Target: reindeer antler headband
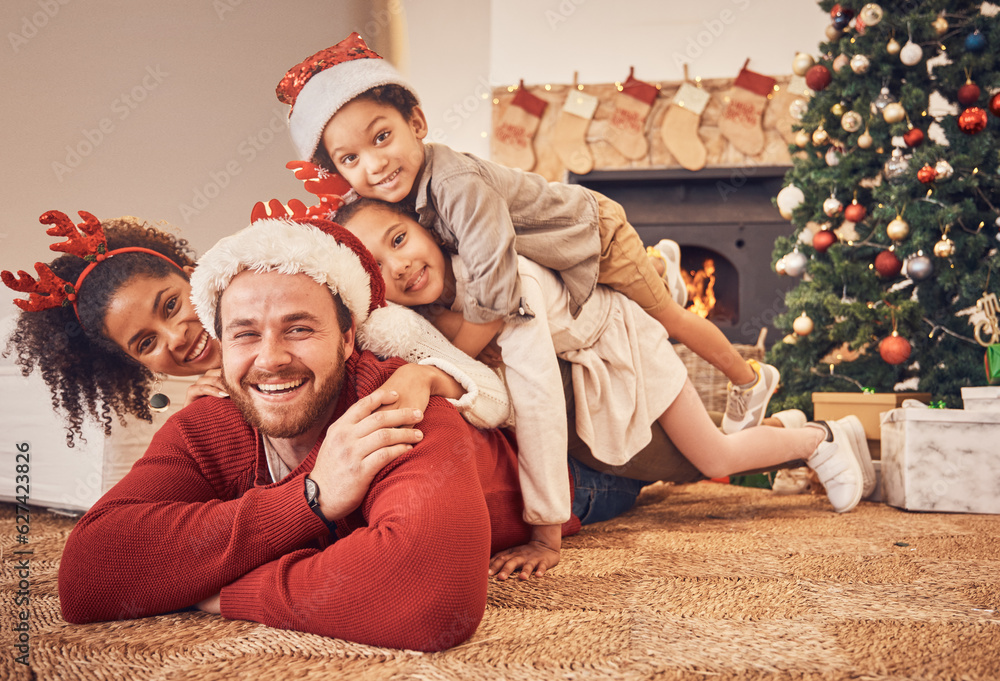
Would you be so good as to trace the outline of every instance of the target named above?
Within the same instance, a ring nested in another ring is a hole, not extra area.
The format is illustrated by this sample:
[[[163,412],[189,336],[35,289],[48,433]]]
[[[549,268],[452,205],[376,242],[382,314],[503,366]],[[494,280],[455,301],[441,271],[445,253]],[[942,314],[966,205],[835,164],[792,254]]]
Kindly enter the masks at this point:
[[[66,236],[66,241],[51,244],[49,249],[76,256],[90,263],[72,284],[55,275],[47,264],[35,262],[34,267],[39,277],[37,281],[29,274],[22,270],[18,271],[17,276],[6,270],[0,272],[0,277],[5,285],[16,291],[30,294],[28,300],[15,299],[14,303],[24,311],[40,311],[60,306],[72,305],[76,318],[80,321],[77,298],[78,292],[84,280],[97,265],[115,255],[132,252],[139,252],[154,255],[163,259],[180,269],[180,265],[161,253],[142,247],[130,247],[108,250],[106,238],[100,221],[90,213],[83,211],[77,212],[83,220],[78,226],[64,213],[55,210],[45,212],[39,219],[39,223],[53,225],[45,231],[49,236]]]

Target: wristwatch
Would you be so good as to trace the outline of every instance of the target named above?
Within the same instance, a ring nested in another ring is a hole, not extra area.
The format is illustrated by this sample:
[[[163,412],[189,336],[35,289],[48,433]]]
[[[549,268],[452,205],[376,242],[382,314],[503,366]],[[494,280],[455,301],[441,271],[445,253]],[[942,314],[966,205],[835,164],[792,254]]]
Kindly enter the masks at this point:
[[[320,492],[318,484],[307,475],[304,476],[305,494],[305,498],[309,507],[324,523],[331,534],[336,534],[336,525],[327,520],[322,511],[319,505],[318,498]]]

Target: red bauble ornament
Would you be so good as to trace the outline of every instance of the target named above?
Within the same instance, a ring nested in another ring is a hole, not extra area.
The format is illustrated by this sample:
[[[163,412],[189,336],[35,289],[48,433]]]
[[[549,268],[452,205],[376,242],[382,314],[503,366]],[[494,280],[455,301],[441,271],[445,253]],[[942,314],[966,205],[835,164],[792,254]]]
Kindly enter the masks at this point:
[[[882,340],[879,345],[879,352],[883,360],[889,364],[896,365],[906,361],[910,355],[912,349],[910,343],[904,338],[900,336],[894,331],[891,335]]]
[[[958,127],[964,132],[968,134],[975,134],[983,130],[987,124],[987,116],[986,111],[978,107],[970,107],[961,113],[958,120]]]
[[[922,130],[914,127],[909,129],[903,136],[904,140],[909,147],[918,147],[924,140],[925,136]]]
[[[970,106],[976,103],[980,97],[981,91],[979,87],[974,83],[967,81],[964,85],[959,88],[957,92],[957,98],[960,103],[965,106]]]
[[[820,91],[824,89],[830,84],[832,77],[829,69],[820,63],[811,67],[806,73],[805,79],[808,87],[814,91]]]
[[[892,250],[884,250],[876,256],[874,264],[875,268],[879,275],[885,278],[895,278],[901,271],[902,263]]]
[[[853,202],[844,209],[844,216],[848,221],[856,223],[862,222],[865,218],[867,214],[866,208],[863,205]]]
[[[918,180],[923,183],[926,184],[933,182],[937,176],[937,172],[933,166],[927,164],[917,171],[917,176]]]
[[[831,230],[821,230],[814,235],[813,242],[813,247],[819,252],[824,252],[832,245],[837,242],[837,237]]]
[[[995,116],[1000,117],[1000,93],[995,93],[992,97],[989,102],[988,107],[990,112]]]

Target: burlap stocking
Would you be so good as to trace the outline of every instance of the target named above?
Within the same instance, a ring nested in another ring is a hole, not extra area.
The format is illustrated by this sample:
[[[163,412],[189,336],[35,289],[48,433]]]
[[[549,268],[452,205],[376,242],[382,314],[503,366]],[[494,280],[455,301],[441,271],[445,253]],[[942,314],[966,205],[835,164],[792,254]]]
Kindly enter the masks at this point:
[[[795,140],[794,126],[799,124],[800,120],[794,116],[790,108],[799,100],[797,106],[805,108],[809,99],[803,77],[795,75],[791,79],[787,86],[775,91],[767,110],[766,118],[772,122],[768,125],[777,130],[787,144],[793,144]]]
[[[553,144],[560,159],[571,172],[578,174],[587,174],[593,169],[594,160],[586,141],[586,133],[598,104],[598,98],[573,88],[568,94],[554,128],[553,137]]]
[[[528,92],[521,80],[517,93],[497,123],[494,132],[494,150],[495,160],[501,164],[530,171],[536,163],[532,143],[547,105],[546,101]]]
[[[741,152],[748,155],[754,155],[763,150],[765,142],[762,124],[763,113],[768,101],[767,96],[773,93],[774,79],[748,70],[746,66],[748,59],[741,70],[733,86],[724,97],[726,104],[719,125],[721,133]]]
[[[632,74],[635,69],[630,69],[629,76],[621,91],[615,98],[615,107],[604,135],[605,139],[628,159],[637,160],[646,156],[648,152],[648,143],[645,137],[645,123],[659,90],[654,86],[634,78]]]
[[[685,82],[677,91],[670,106],[664,116],[660,128],[661,136],[668,149],[685,169],[694,171],[702,169],[706,165],[707,151],[698,133],[701,115],[711,96],[702,89]]]

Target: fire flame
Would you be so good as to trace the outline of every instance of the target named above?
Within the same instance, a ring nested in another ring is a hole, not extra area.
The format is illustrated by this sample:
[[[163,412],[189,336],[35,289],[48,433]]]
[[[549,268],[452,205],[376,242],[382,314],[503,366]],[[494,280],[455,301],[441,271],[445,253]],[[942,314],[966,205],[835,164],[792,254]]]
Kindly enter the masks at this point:
[[[716,278],[716,270],[713,258],[707,258],[703,261],[701,269],[692,271],[682,270],[687,287],[690,302],[688,309],[706,319],[710,315],[716,304],[716,298],[714,290]]]

